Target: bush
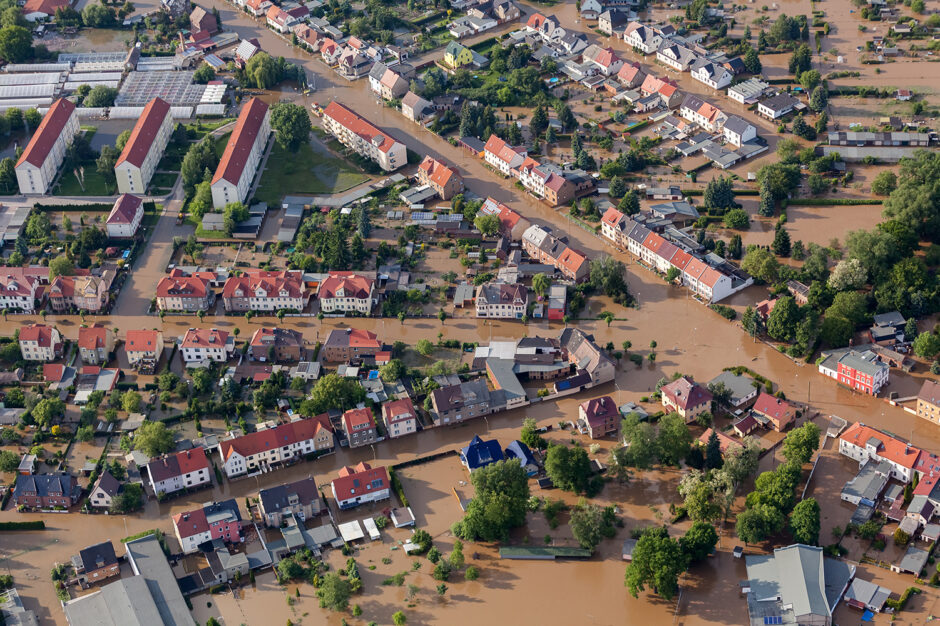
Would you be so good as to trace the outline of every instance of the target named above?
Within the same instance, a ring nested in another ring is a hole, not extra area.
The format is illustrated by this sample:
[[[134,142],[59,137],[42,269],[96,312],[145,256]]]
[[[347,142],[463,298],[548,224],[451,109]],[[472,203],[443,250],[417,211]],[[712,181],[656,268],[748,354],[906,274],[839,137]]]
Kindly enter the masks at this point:
[[[465,580],[470,581],[476,580],[479,576],[479,571],[476,567],[472,565],[466,568],[465,575]]]
[[[733,321],[736,317],[736,312],[730,307],[726,305],[718,304],[713,304],[709,307],[722,316],[731,321]]]
[[[40,520],[41,521],[11,522],[0,522],[0,531],[16,531],[20,530],[24,531],[45,530],[45,522]]]

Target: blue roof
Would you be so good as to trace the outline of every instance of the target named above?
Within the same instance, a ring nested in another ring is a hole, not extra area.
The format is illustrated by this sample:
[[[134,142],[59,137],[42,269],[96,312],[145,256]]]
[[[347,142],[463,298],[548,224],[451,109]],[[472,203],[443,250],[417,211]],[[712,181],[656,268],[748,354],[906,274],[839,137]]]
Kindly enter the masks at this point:
[[[523,468],[529,465],[536,465],[536,461],[529,448],[522,442],[518,440],[514,440],[505,448],[505,455],[507,459],[518,459]]]
[[[504,456],[499,442],[495,440],[483,441],[479,436],[475,436],[471,441],[469,445],[463,448],[461,452],[461,460],[471,471],[499,461],[503,460]]]

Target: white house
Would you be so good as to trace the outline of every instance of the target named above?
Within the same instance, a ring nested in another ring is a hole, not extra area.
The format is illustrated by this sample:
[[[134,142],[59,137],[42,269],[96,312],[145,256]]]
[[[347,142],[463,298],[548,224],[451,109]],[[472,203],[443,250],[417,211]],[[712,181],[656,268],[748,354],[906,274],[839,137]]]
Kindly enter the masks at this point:
[[[66,150],[80,130],[74,102],[64,99],[58,99],[49,109],[34,133],[15,166],[18,185],[21,193],[28,195],[45,195],[49,189],[65,156]]]
[[[331,272],[327,279],[322,282],[317,295],[319,300],[320,310],[326,313],[358,313],[368,316],[371,312],[374,302],[375,280],[349,272]]]
[[[860,423],[855,423],[842,433],[839,438],[839,453],[857,461],[862,464],[872,461],[879,462],[885,460],[892,466],[891,477],[907,484],[913,477],[918,458],[922,454],[921,450],[889,434],[877,430]]]
[[[51,362],[62,353],[63,343],[61,335],[55,327],[42,324],[30,324],[20,328],[19,341],[21,353],[24,360],[29,361]]]
[[[488,139],[484,147],[484,161],[506,176],[511,175],[512,170],[520,167],[523,163],[527,155],[527,151],[513,147],[501,139],[494,133]]]
[[[623,35],[624,42],[628,45],[647,55],[657,51],[664,40],[661,35],[651,28],[634,21],[627,25]]]
[[[587,47],[582,54],[583,60],[597,68],[603,75],[608,76],[616,75],[623,66],[624,62],[614,51],[612,48],[602,48],[595,44]]]
[[[376,162],[384,171],[393,171],[407,164],[406,147],[339,102],[332,100],[323,112],[324,127],[343,144],[362,156]]]
[[[144,213],[143,202],[141,198],[135,195],[125,193],[118,197],[106,221],[107,234],[109,238],[132,238],[140,226]]]
[[[367,463],[361,462],[354,467],[345,466],[339,471],[339,477],[331,482],[331,487],[335,501],[340,509],[348,509],[362,504],[384,500],[390,498],[390,483],[387,471],[384,467],[374,469]]]
[[[264,154],[271,131],[269,106],[258,98],[251,98],[243,108],[221,158],[211,183],[211,188],[214,208],[220,209],[233,202],[244,202],[251,187],[255,174]]]
[[[159,98],[154,98],[145,107],[115,165],[115,173],[119,194],[144,194],[155,170],[173,133],[174,125],[170,104]]]
[[[250,472],[269,469],[273,466],[297,460],[318,450],[317,436],[325,436],[323,424],[315,419],[300,419],[291,422],[260,430],[238,437],[222,441],[219,445],[219,452],[223,470],[229,478]],[[332,442],[332,433],[328,435]]]
[[[121,485],[119,481],[113,477],[109,471],[104,470],[93,486],[89,494],[88,501],[93,507],[107,509],[111,507],[113,500],[121,491]]]
[[[657,52],[656,59],[675,70],[682,72],[687,71],[694,61],[698,59],[697,55],[686,47],[676,44],[664,42]]]
[[[758,113],[772,120],[777,119],[793,111],[800,102],[795,98],[786,93],[781,93],[758,103]]]
[[[146,467],[150,485],[155,494],[167,494],[212,483],[208,459],[202,449],[197,448],[159,457],[151,460]]]
[[[739,147],[744,143],[754,139],[758,136],[757,129],[755,125],[736,115],[731,115],[724,123],[722,130],[725,138],[727,142],[735,146]]]
[[[526,313],[528,298],[527,288],[521,284],[491,283],[482,284],[478,286],[475,298],[476,310],[476,316],[480,318],[501,319],[521,319]]]
[[[31,313],[35,311],[37,295],[42,277],[19,267],[6,267],[0,274],[0,309],[11,310],[18,310]],[[45,274],[44,279],[48,282],[48,269],[44,268]]]
[[[722,89],[730,84],[732,79],[732,73],[720,65],[704,59],[698,59],[693,64],[691,68],[691,74],[692,78],[699,81],[713,89]]]
[[[235,352],[234,339],[228,332],[215,329],[196,329],[192,328],[187,330],[180,343],[180,353],[184,363],[201,363],[209,361],[226,362]]]
[[[728,88],[727,93],[728,97],[733,100],[742,104],[751,104],[758,101],[769,88],[770,90],[770,84],[753,77],[749,79]]]

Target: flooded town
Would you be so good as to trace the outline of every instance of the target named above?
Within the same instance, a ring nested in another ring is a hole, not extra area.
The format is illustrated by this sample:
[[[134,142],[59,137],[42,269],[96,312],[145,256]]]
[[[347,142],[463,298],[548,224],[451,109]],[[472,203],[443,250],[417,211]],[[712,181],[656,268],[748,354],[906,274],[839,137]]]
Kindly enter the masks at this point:
[[[0,624],[136,626],[472,624],[488,621],[546,624],[926,624],[940,617],[940,153],[938,146],[940,12],[924,0],[779,0],[770,4],[623,0],[411,0],[407,2],[298,0],[30,0],[3,5],[0,40]]]

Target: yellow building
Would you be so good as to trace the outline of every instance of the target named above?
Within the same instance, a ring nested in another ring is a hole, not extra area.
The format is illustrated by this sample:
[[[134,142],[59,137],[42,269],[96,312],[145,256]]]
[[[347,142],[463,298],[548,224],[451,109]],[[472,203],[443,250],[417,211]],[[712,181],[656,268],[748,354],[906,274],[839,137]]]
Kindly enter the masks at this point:
[[[444,60],[445,64],[453,68],[458,68],[473,63],[473,56],[470,49],[456,42],[451,41],[445,49]]]

